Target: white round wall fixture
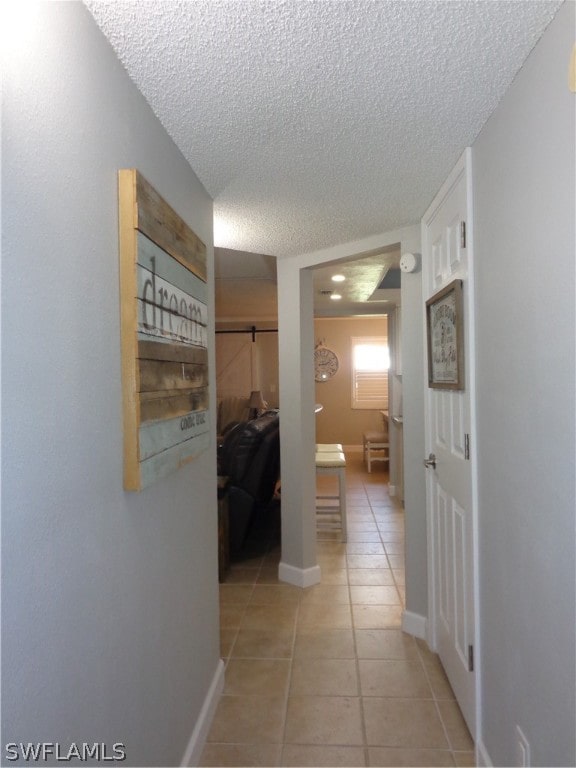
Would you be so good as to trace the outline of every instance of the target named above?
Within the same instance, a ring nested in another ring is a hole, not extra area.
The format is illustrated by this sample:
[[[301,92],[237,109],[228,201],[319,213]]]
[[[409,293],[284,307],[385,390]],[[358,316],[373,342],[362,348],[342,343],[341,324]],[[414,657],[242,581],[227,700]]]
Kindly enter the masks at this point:
[[[406,253],[401,256],[400,263],[400,270],[406,273],[411,273],[417,271],[419,264],[419,255],[412,253]]]

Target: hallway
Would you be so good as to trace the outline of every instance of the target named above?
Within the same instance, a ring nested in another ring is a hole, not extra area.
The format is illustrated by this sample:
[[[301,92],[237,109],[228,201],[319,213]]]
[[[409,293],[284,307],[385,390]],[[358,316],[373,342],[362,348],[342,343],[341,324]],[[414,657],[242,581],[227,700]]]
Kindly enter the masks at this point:
[[[220,589],[222,654],[226,664],[226,683],[201,760],[201,766],[473,766],[473,744],[438,659],[422,642],[400,632],[401,613],[404,602],[404,511],[388,494],[387,477],[379,464],[367,475],[358,452],[347,454],[348,543],[340,543],[338,534],[319,534],[318,560],[322,570],[322,584],[303,590],[277,581],[280,548],[274,545],[263,554],[233,565]]]

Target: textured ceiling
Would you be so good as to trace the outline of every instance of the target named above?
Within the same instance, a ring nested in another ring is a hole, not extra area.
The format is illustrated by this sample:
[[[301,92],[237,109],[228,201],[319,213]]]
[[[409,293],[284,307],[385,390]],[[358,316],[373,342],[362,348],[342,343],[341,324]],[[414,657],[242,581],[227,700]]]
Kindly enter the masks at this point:
[[[473,141],[561,3],[557,1],[507,0],[202,0],[153,2],[116,0],[84,0],[136,84],[215,201],[215,244],[223,248],[282,256],[312,251],[417,222],[464,147]]]

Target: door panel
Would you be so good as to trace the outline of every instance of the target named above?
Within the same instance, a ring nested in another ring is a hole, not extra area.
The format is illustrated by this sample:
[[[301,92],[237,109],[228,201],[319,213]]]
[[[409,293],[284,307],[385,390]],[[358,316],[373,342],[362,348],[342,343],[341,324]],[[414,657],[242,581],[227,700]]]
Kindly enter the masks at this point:
[[[427,468],[427,506],[431,539],[429,544],[431,597],[430,602],[430,643],[439,654],[471,732],[475,732],[476,708],[476,672],[469,670],[469,647],[474,645],[475,632],[474,573],[474,526],[475,504],[473,490],[473,463],[466,455],[466,435],[471,433],[473,389],[471,361],[473,354],[472,326],[469,321],[471,304],[470,244],[462,241],[462,221],[470,230],[471,214],[467,191],[468,164],[463,158],[440,192],[423,219],[423,280],[426,300],[455,279],[463,281],[465,378],[464,390],[443,390],[426,388],[427,453],[435,453],[436,466]]]

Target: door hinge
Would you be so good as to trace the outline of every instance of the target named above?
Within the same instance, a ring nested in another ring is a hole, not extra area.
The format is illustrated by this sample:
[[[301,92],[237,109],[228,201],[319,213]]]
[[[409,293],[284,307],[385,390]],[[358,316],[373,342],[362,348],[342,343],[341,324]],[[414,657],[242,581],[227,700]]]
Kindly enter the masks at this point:
[[[464,450],[465,460],[470,460],[470,436],[467,432],[464,436]]]
[[[468,648],[468,671],[473,672],[474,670],[474,649],[473,645],[469,645]]]
[[[466,242],[467,239],[466,234],[466,222],[461,220],[460,225],[460,246],[463,250],[467,247]]]

